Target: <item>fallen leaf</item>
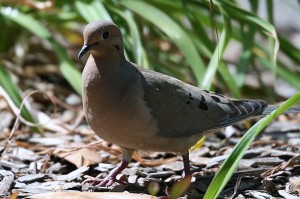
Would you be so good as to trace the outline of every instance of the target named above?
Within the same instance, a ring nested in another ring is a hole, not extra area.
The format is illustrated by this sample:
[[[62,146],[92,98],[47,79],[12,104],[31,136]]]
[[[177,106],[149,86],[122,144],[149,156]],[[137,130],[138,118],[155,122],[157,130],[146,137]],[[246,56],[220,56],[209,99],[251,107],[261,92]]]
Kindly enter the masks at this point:
[[[78,168],[82,167],[83,166],[88,166],[96,164],[102,162],[102,159],[95,149],[86,147],[82,148],[76,147],[75,149],[57,148],[53,153],[53,155],[55,155],[63,159],[64,159],[73,164]]]
[[[177,157],[167,158],[168,159],[163,158],[155,160],[151,159],[152,160],[147,159],[143,159],[139,154],[139,153],[135,151],[133,154],[132,158],[137,161],[141,163],[143,165],[147,167],[154,167],[159,166],[163,164],[167,164],[168,163],[173,162],[179,159],[179,157],[175,156]]]

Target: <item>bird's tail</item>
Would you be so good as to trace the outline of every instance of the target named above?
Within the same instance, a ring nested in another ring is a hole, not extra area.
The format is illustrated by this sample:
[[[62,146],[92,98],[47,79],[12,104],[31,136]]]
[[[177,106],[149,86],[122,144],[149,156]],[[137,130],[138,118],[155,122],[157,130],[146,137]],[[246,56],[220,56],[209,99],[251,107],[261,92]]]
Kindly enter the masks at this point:
[[[262,115],[266,115],[277,109],[279,106],[275,105],[268,105],[263,111],[261,114]],[[300,108],[293,107],[291,108],[290,108],[283,113],[284,114],[296,113],[300,113]]]

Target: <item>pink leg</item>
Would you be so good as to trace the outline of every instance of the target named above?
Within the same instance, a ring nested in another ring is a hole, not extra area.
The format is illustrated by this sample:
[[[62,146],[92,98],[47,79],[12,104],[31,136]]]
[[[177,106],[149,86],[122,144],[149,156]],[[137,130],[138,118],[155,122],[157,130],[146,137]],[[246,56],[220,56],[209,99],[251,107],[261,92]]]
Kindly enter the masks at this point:
[[[112,183],[116,181],[116,176],[120,173],[128,166],[129,162],[124,159],[122,159],[121,163],[114,169],[109,173],[109,175],[105,177],[98,186],[101,187],[108,185],[108,186],[112,184]]]
[[[83,184],[87,184],[87,186],[96,186],[103,187],[111,185],[112,183],[116,181],[116,176],[121,172],[127,167],[131,160],[134,149],[123,148],[122,146],[123,158],[120,164],[110,172],[108,176],[102,180],[100,179],[88,179],[83,182]]]

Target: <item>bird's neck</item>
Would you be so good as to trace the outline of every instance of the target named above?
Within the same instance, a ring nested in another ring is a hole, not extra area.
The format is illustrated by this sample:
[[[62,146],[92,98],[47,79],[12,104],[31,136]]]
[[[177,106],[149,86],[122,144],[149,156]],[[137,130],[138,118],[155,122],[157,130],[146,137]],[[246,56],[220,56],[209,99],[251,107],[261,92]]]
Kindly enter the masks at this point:
[[[97,67],[100,73],[103,74],[111,74],[115,73],[119,70],[122,65],[123,62],[127,62],[126,61],[125,57],[121,55],[117,52],[113,52],[109,51],[111,52],[104,52],[100,54],[91,54],[89,58],[89,61],[94,63]]]

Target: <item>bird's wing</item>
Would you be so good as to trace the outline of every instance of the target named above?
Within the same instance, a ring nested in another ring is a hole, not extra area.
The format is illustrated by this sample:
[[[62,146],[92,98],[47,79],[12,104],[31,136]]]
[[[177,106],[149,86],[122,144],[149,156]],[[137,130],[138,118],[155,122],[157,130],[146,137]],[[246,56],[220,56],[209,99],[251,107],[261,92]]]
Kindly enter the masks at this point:
[[[186,137],[207,131],[224,127],[235,123],[239,121],[255,115],[260,115],[267,105],[267,103],[261,100],[235,100],[227,98],[227,97],[198,88],[166,75],[137,67],[139,69],[145,94],[144,98],[153,116],[158,121],[160,135],[168,137]]]

